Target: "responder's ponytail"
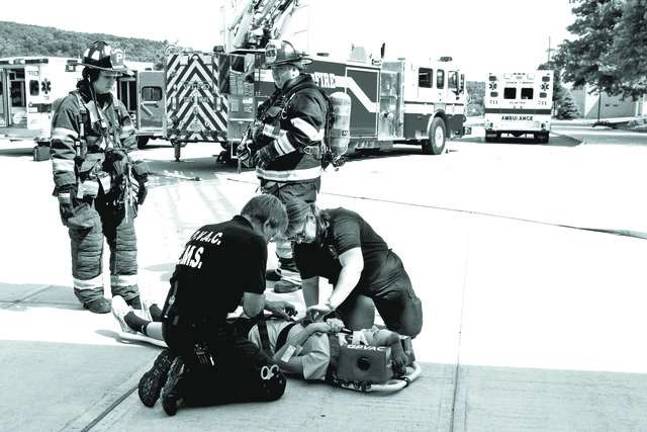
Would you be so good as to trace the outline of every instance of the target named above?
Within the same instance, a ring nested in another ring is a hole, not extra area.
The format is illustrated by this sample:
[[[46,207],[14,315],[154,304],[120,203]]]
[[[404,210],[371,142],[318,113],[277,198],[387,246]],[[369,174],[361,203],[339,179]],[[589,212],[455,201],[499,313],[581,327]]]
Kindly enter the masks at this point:
[[[90,84],[94,82],[99,78],[100,74],[100,70],[99,70],[95,68],[85,67],[82,71],[82,76],[83,80],[76,84],[78,88],[81,85],[82,81],[87,81],[89,85]]]

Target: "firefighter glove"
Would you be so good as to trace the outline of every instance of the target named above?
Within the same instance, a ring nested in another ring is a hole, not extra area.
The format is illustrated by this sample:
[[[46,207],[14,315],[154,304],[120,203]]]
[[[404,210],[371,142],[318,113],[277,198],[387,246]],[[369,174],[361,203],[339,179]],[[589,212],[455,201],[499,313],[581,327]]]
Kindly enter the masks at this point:
[[[263,129],[264,126],[262,122],[256,121],[253,126],[251,135],[254,143],[262,143]]]
[[[127,154],[123,151],[114,149],[106,152],[106,163],[107,165],[106,170],[111,173],[118,177],[122,176],[126,171],[126,167],[128,163],[128,159]]]
[[[249,145],[249,141],[243,140],[238,145],[236,149],[236,155],[238,159],[242,162],[244,162],[251,158],[251,150]]]
[[[253,154],[252,158],[252,162],[255,167],[263,168],[277,157],[278,153],[274,150],[272,145],[266,145]]]
[[[270,124],[262,123],[257,120],[252,128],[251,135],[253,142],[257,148],[260,148],[267,145],[271,143],[271,141],[277,137],[279,128],[278,126],[273,126]]]

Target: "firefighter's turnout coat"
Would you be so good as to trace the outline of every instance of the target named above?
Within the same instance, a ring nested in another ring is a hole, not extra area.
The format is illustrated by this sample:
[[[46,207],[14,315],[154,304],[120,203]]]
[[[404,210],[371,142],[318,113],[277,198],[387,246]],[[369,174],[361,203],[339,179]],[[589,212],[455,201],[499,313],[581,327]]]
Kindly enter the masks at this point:
[[[102,261],[103,239],[105,234],[111,249],[110,265],[112,294],[130,300],[138,295],[136,253],[136,240],[133,219],[137,204],[137,196],[146,179],[148,172],[145,164],[132,158],[128,152],[136,147],[135,130],[125,106],[110,94],[97,96],[99,107],[95,106],[88,85],[84,83],[59,102],[52,120],[51,157],[56,194],[67,192],[72,195],[73,215],[63,221],[68,227],[71,240],[73,277],[76,296],[85,304],[103,295]]]
[[[268,163],[257,167],[256,174],[262,182],[300,182],[318,180],[321,174],[321,144],[324,137],[328,104],[326,99],[308,74],[304,74],[286,83],[283,89],[278,89],[269,99],[259,106],[258,125],[254,134],[255,148],[259,149],[268,146],[271,159]]]

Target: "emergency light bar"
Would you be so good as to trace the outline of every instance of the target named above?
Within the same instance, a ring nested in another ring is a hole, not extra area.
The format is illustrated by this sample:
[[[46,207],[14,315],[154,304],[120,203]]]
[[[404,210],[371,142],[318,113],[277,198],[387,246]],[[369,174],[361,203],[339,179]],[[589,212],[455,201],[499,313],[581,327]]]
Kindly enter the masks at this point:
[[[0,65],[9,65],[13,64],[17,65],[24,64],[45,64],[49,63],[49,59],[45,58],[35,58],[31,59],[17,58],[12,58],[14,59],[0,60]]]

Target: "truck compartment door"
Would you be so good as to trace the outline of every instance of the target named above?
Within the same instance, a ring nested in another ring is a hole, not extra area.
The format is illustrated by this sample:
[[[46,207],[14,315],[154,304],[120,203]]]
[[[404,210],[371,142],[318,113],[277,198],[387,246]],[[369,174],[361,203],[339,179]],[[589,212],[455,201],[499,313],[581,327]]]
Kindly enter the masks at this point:
[[[351,67],[346,67],[346,89],[351,99],[351,137],[356,138],[377,138],[377,117],[379,110],[378,96],[379,72],[378,70]]]
[[[379,103],[378,126],[378,140],[386,140],[401,139],[403,136],[404,114],[404,102],[403,95],[404,91],[403,82],[404,65],[400,62],[388,62],[383,64],[380,74],[380,88]]]

